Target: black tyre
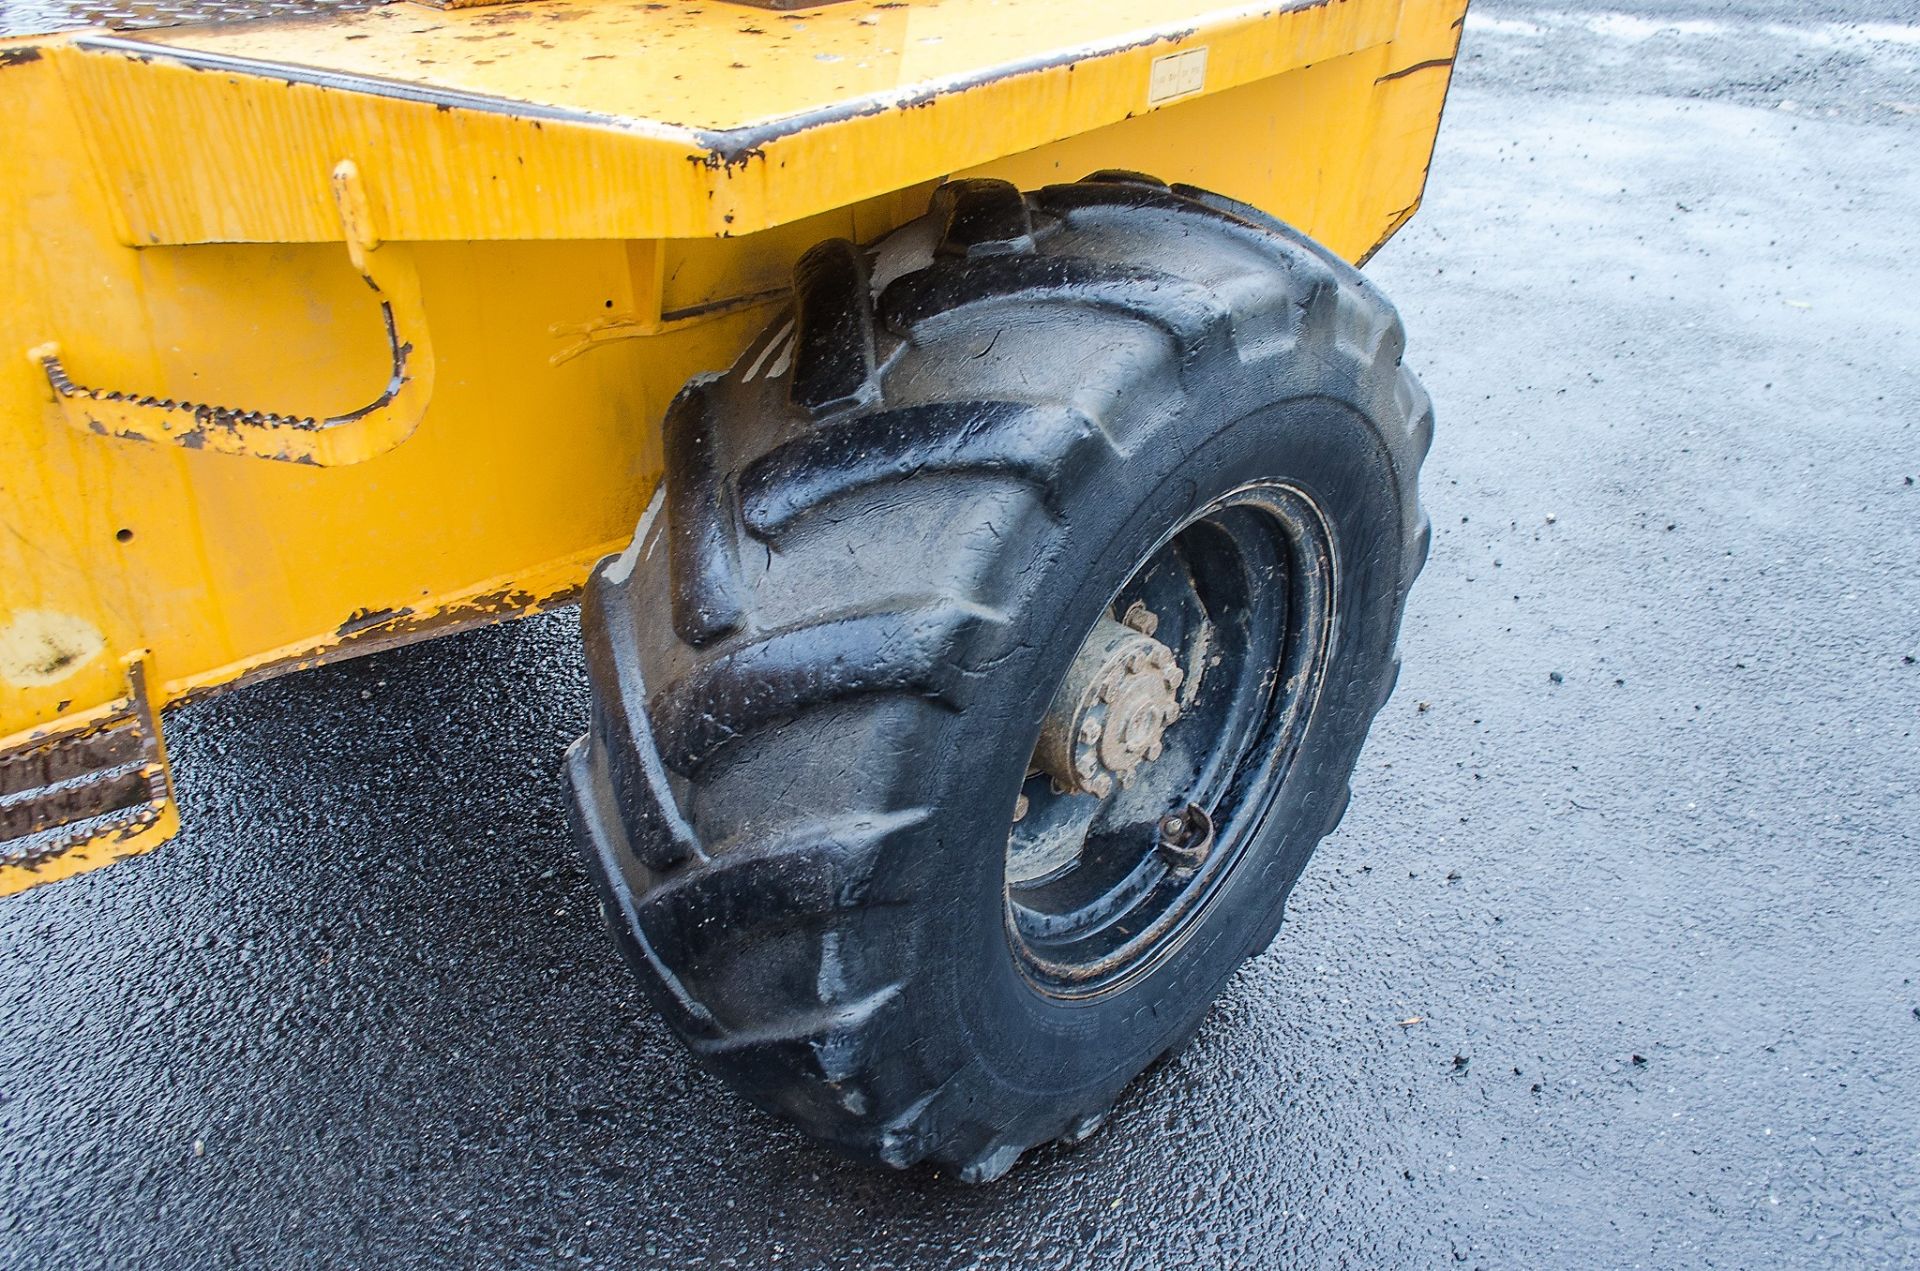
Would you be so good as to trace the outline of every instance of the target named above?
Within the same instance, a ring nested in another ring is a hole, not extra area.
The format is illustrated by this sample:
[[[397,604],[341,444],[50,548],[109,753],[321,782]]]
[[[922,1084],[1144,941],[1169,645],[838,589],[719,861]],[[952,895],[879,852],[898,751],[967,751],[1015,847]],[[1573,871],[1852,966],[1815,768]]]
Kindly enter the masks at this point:
[[[1367,727],[1395,683],[1398,618],[1429,540],[1415,481],[1432,432],[1428,399],[1401,364],[1402,330],[1390,305],[1353,268],[1255,209],[1132,174],[1106,173],[1024,195],[1005,182],[964,181],[941,188],[928,215],[871,246],[821,243],[796,268],[794,306],[724,375],[691,383],[669,410],[664,486],[629,549],[596,570],[582,614],[595,693],[591,729],[568,758],[581,835],[615,933],[676,1031],[750,1098],[854,1157],[898,1167],[929,1160],[975,1181],[999,1176],[1029,1146],[1090,1132],[1127,1081],[1189,1036],[1237,966],[1271,940],[1308,853],[1338,820]]]

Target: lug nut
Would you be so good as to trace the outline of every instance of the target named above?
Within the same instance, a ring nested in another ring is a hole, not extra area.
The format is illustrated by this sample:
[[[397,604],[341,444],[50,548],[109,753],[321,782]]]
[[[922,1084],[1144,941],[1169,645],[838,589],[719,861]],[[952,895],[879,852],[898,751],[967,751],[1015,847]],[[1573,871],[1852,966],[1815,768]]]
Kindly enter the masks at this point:
[[[1156,634],[1159,618],[1145,607],[1144,602],[1135,601],[1129,607],[1121,621],[1124,625],[1145,635],[1151,637]]]

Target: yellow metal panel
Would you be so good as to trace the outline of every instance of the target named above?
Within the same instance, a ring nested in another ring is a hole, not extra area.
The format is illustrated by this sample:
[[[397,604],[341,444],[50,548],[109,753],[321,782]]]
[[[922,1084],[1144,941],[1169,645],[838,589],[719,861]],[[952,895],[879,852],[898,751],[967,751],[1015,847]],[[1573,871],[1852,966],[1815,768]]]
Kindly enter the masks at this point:
[[[62,63],[87,102],[89,129],[134,242],[297,241],[339,237],[325,176],[342,157],[361,164],[380,233],[397,238],[725,236],[777,225],[1167,107],[1149,100],[1156,58],[1205,48],[1201,94],[1223,91],[1393,40],[1406,10],[1458,8],[1415,0],[1333,0],[1287,6],[1223,6],[1203,0],[916,0],[869,0],[781,16],[718,3],[649,6],[625,0],[545,0],[541,3],[428,14],[402,3],[322,22],[282,21],[163,31],[140,38],[87,37]]]
[[[350,18],[171,31],[133,42],[0,41],[0,106],[13,131],[0,159],[0,600],[0,646],[15,631],[20,658],[0,657],[0,753],[125,697],[124,655],[147,648],[155,703],[566,601],[596,556],[626,538],[660,473],[659,418],[688,375],[727,366],[779,301],[793,259],[819,237],[870,238],[920,212],[938,178],[977,171],[1032,185],[1120,166],[1211,187],[1275,212],[1357,259],[1410,217],[1421,193],[1465,0],[1337,0],[1296,8],[1054,0],[915,0],[891,7],[854,1],[789,17],[709,1],[654,10],[623,0],[542,0],[538,4],[446,12],[398,4]],[[65,370],[86,386],[327,417],[360,406],[391,365],[374,298],[349,258],[347,225],[366,263],[406,262],[436,362],[432,399],[404,442],[329,469],[89,433],[70,425],[31,347],[58,340]],[[344,159],[358,166],[362,186],[345,215],[331,178]]]
[[[428,15],[409,5],[382,6],[321,23],[294,20],[163,30],[147,38],[152,44],[399,83],[545,109],[550,117],[597,120],[667,136],[787,135],[863,113],[888,114],[899,106],[956,108],[965,88],[1018,83],[1051,70],[1076,74],[1062,107],[1082,111],[1115,94],[1122,112],[1147,107],[1147,75],[1120,73],[1175,49],[1208,45],[1207,88],[1217,91],[1394,37],[1401,0],[1275,0],[1225,5],[1216,0],[856,0],[777,14],[725,2],[648,4],[619,0],[544,0],[483,13]],[[1046,121],[1029,117],[1019,127],[1046,127]]]

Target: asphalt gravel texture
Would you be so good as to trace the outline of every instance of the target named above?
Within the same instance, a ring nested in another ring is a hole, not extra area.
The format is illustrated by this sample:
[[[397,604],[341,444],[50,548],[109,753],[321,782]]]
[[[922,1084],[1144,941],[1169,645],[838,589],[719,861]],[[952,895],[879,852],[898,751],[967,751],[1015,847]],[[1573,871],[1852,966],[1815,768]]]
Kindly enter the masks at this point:
[[[1890,1266],[1920,1262],[1920,745],[1920,233],[1920,31],[1910,4],[1630,4],[1604,12],[1485,2],[1474,11],[1423,214],[1370,268],[1401,306],[1442,423],[1424,483],[1437,541],[1404,625],[1405,673],[1365,752],[1348,818],[1308,867],[1279,940],[1239,976],[1189,1048],[1133,1084],[1108,1127],[1079,1149],[1045,1148],[991,1188],[849,1167],[740,1101],[685,1056],[616,960],[564,824],[558,765],[587,708],[575,619],[567,612],[291,678],[178,712],[170,728],[188,831],[153,856],[0,904],[0,1266],[691,1265],[727,1267]]]

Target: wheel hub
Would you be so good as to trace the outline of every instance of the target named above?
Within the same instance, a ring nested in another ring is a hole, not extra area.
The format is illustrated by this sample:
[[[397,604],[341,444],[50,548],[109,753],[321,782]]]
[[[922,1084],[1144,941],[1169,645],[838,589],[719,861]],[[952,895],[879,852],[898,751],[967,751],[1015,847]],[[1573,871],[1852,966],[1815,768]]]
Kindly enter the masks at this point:
[[[1184,678],[1170,648],[1153,638],[1153,616],[1138,608],[1128,613],[1129,624],[1102,617],[1083,644],[1044,718],[1033,762],[1063,792],[1108,797],[1116,788],[1130,785],[1142,765],[1161,757],[1165,730],[1181,716],[1177,691]]]

